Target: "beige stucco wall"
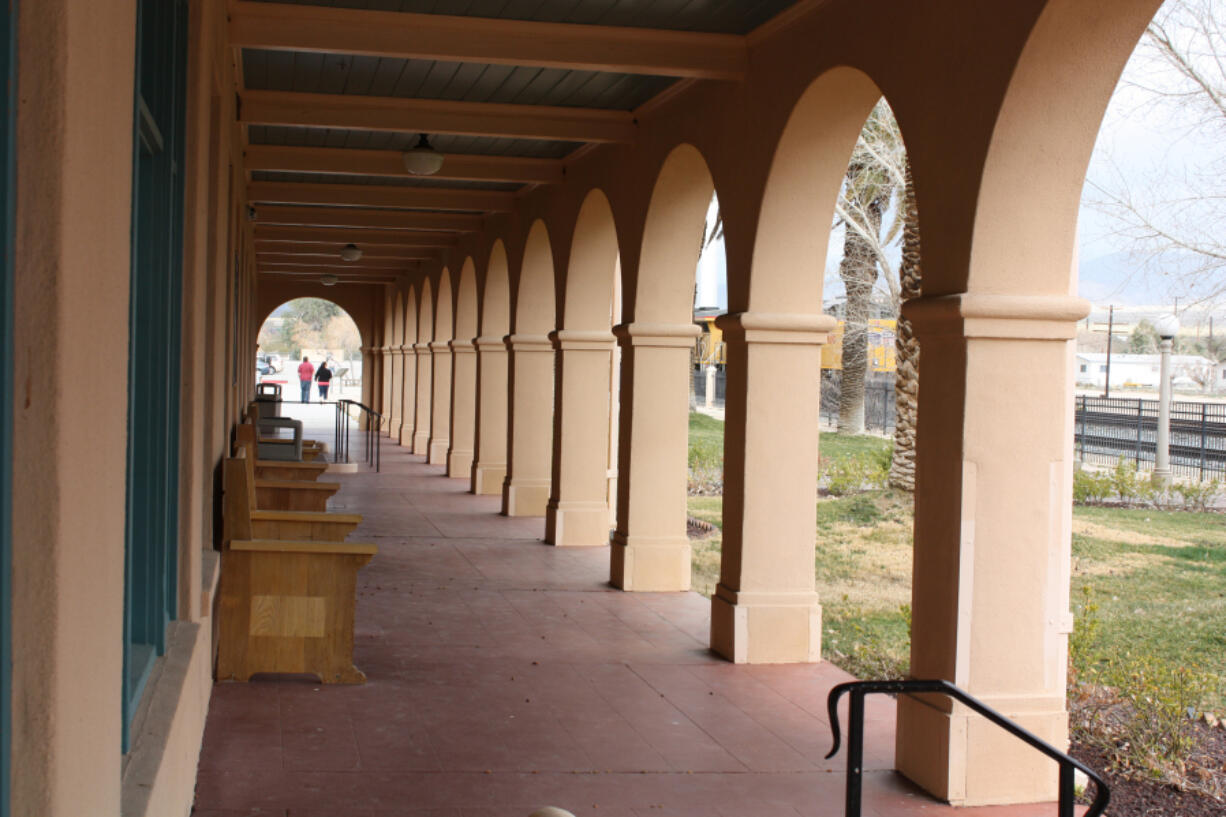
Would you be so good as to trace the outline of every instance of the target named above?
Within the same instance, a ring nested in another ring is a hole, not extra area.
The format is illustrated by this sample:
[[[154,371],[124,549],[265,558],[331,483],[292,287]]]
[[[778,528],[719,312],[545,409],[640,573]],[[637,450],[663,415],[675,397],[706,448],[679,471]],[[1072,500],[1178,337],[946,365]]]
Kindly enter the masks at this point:
[[[20,4],[17,130],[17,223],[14,348],[7,357],[14,367],[13,672],[12,814],[55,817],[120,812],[120,723],[124,566],[124,495],[126,454],[129,237],[135,3],[131,0],[47,0]]]

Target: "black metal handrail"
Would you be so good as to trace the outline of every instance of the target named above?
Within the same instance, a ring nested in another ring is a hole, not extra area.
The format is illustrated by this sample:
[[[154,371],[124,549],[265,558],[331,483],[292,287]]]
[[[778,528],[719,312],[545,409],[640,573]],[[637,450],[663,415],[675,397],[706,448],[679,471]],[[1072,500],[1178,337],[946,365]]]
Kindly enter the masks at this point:
[[[381,440],[382,414],[356,401],[341,398],[336,400],[334,461],[349,463],[349,453],[351,406],[357,409],[359,418],[365,412],[366,420],[364,432],[366,447],[366,462],[379,472],[381,463]]]
[[[1096,772],[1048,743],[948,681],[937,680],[862,681],[850,682],[837,685],[829,692],[827,704],[833,736],[833,746],[826,758],[832,758],[837,753],[841,742],[837,704],[844,693],[849,693],[848,754],[845,817],[860,817],[862,788],[864,696],[871,693],[907,694],[926,693],[941,694],[953,698],[1052,759],[1059,763],[1059,790],[1058,817],[1073,817],[1075,801],[1075,770],[1079,770],[1095,783],[1095,798],[1083,817],[1100,817],[1108,804],[1110,795],[1106,783]]]

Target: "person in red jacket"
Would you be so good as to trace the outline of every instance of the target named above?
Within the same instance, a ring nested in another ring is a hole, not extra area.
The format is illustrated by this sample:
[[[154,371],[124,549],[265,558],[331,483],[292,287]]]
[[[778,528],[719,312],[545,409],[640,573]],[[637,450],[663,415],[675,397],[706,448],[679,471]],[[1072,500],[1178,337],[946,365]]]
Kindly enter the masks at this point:
[[[304,356],[301,363],[298,368],[298,374],[300,379],[301,395],[301,402],[306,403],[310,403],[310,392],[315,368],[309,361],[308,357]]]

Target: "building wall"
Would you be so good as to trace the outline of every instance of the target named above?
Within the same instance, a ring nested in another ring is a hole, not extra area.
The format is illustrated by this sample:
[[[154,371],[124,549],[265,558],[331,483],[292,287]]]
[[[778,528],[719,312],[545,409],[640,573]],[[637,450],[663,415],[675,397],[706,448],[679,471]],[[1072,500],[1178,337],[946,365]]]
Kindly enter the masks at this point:
[[[127,755],[121,750],[121,690],[123,628],[132,154],[136,2],[132,0],[42,0],[20,3],[18,42],[16,314],[14,347],[7,356],[14,377],[14,525],[12,815],[188,815],[212,676],[211,582],[215,581],[215,475],[238,404],[250,395],[229,386],[250,368],[247,339],[255,299],[250,264],[232,285],[235,238],[228,235],[243,205],[234,180],[233,80],[224,40],[224,3],[193,2],[188,95],[183,308],[182,411],[178,621],[171,623],[165,651],[141,699]],[[234,356],[226,335],[239,337],[242,354]]]

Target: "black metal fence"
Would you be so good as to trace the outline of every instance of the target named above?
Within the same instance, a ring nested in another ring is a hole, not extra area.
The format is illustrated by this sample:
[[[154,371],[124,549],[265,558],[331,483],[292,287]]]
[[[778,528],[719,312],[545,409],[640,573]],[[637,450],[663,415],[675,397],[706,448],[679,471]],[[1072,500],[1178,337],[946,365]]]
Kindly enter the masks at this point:
[[[1078,456],[1084,462],[1111,465],[1123,457],[1136,463],[1139,469],[1152,468],[1155,460],[1158,412],[1158,401],[1154,400],[1076,396],[1075,445]],[[1173,402],[1171,411],[1170,454],[1172,473],[1201,480],[1226,476],[1226,403]]]
[[[865,430],[886,433],[893,431],[895,423],[895,397],[894,380],[893,376],[883,377],[870,375],[865,381]],[[820,418],[825,425],[838,425],[839,405],[841,390],[841,370],[824,370],[822,374]]]
[[[707,373],[705,368],[692,368],[691,408],[707,405]],[[721,366],[714,374],[714,387],[712,399],[709,404],[715,408],[724,408],[725,404],[726,380],[726,372]]]

